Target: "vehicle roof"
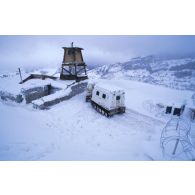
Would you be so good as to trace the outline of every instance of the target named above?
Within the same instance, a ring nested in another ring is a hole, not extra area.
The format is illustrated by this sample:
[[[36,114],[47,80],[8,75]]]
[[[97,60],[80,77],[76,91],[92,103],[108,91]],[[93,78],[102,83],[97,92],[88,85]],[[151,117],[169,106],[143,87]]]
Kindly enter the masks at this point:
[[[95,85],[95,88],[100,88],[104,90],[106,90],[110,92],[124,92],[124,90],[116,86],[106,83],[99,83]]]

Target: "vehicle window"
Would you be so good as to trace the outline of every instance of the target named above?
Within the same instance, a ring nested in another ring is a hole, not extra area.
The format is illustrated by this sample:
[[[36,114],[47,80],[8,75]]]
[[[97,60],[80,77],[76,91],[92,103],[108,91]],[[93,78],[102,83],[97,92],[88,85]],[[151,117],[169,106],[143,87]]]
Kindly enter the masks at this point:
[[[105,99],[106,98],[106,94],[103,94],[102,97],[103,98]]]
[[[120,96],[116,96],[116,100],[120,100]]]
[[[99,91],[96,91],[96,95],[100,96],[99,95]]]

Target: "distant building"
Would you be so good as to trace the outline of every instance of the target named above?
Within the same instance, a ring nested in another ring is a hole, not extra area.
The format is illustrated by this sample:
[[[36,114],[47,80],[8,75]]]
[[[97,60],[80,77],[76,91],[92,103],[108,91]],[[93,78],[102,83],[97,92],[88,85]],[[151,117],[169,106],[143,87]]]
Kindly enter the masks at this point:
[[[79,47],[74,47],[72,41],[71,47],[63,47],[64,51],[64,55],[61,70],[60,79],[65,80],[74,80],[78,81],[88,79],[86,69],[86,65],[83,59],[82,52],[83,49]]]
[[[171,103],[173,104],[165,105],[164,104],[165,109],[165,113],[167,114],[176,115],[174,116],[179,116],[184,112],[185,108],[185,104]]]

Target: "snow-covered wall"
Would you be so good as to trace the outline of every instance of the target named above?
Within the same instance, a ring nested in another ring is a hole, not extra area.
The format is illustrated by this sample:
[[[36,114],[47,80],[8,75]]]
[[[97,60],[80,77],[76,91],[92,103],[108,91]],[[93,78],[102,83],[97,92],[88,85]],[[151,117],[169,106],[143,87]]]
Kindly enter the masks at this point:
[[[28,89],[24,89],[23,88],[22,93],[24,96],[27,104],[32,102],[32,101],[48,95],[49,95],[49,87],[50,89],[51,85],[46,85],[44,86],[36,87]]]
[[[69,99],[76,95],[81,93],[85,91],[87,86],[87,82],[80,82],[82,83],[77,83],[74,85],[66,89],[61,90],[55,93],[42,98],[38,100],[33,101],[33,107],[36,108],[41,109],[45,109],[53,105],[57,104],[61,102]]]
[[[21,103],[23,100],[23,98],[21,94],[15,95],[5,91],[0,91],[0,99],[6,101],[10,100],[16,102],[17,103]]]

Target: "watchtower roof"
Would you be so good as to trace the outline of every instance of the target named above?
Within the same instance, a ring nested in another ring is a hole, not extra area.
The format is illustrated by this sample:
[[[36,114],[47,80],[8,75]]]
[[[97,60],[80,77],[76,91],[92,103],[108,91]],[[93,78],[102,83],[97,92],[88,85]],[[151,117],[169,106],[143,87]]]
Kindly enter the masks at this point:
[[[74,49],[83,50],[83,48],[77,47],[61,47],[64,49]]]

